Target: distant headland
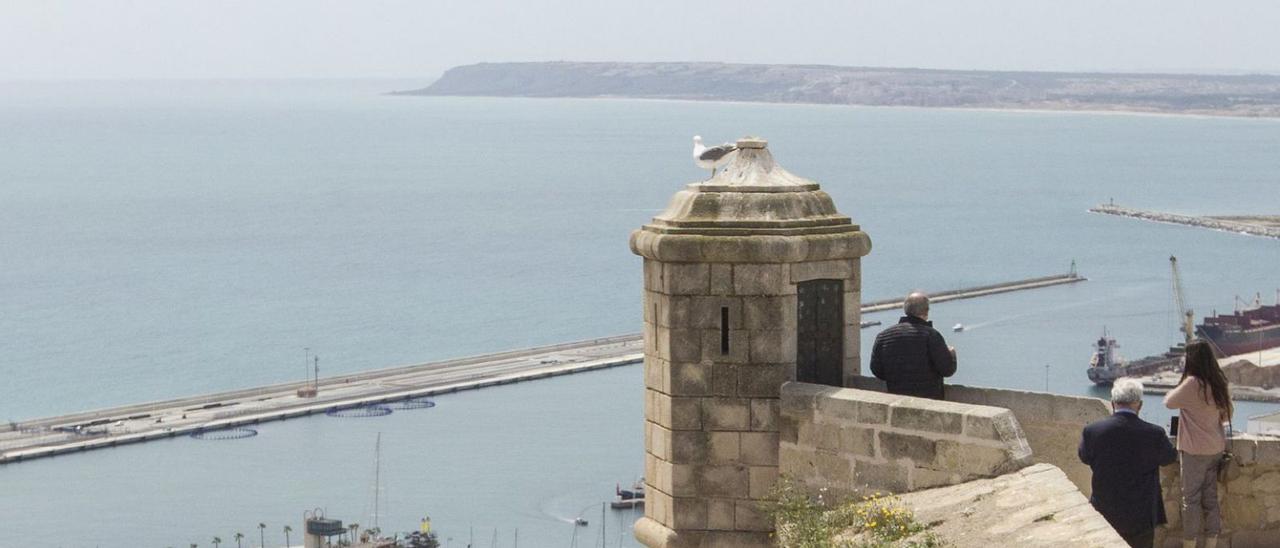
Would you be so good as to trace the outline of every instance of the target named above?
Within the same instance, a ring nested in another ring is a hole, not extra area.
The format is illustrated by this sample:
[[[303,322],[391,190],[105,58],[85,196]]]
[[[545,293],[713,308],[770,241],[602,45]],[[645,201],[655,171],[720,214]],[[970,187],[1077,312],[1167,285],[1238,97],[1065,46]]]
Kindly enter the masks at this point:
[[[616,62],[529,62],[525,63],[484,63],[454,67],[427,88],[395,92],[402,95],[535,97],[597,97],[956,108],[1139,112],[1170,114],[1256,117],[1280,117],[1280,75],[1227,75],[974,71],[810,65],[780,65],[689,62],[622,63]]]

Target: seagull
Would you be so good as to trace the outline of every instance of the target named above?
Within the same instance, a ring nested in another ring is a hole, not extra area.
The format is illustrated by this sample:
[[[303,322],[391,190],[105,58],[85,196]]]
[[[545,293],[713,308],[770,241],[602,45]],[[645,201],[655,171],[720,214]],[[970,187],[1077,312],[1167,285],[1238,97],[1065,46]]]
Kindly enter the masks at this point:
[[[694,145],[692,155],[697,166],[704,169],[711,169],[713,178],[717,168],[728,160],[729,154],[737,150],[736,144],[728,143],[711,147],[707,147],[703,144],[701,136],[693,136]]]

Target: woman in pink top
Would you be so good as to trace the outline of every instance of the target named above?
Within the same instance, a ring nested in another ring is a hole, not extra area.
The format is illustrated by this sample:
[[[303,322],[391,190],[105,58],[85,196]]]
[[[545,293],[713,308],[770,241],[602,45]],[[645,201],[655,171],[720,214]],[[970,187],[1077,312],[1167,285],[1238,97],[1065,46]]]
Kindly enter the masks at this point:
[[[1217,537],[1221,529],[1221,519],[1217,493],[1217,474],[1226,444],[1222,423],[1231,419],[1233,410],[1226,378],[1219,365],[1208,342],[1197,339],[1187,344],[1183,376],[1178,385],[1164,397],[1166,407],[1180,410],[1179,430],[1177,434],[1177,448],[1180,454],[1180,467],[1182,487],[1183,548],[1195,548],[1198,536],[1206,535],[1205,548],[1216,548]]]

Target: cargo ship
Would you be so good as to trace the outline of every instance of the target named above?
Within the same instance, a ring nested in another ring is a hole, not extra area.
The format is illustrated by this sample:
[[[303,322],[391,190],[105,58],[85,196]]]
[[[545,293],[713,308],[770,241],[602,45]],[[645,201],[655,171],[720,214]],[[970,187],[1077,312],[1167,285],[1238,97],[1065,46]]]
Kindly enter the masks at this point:
[[[1181,369],[1185,346],[1196,337],[1203,338],[1211,343],[1218,358],[1240,355],[1280,347],[1280,289],[1276,295],[1276,305],[1261,305],[1261,293],[1257,294],[1251,307],[1240,307],[1241,301],[1237,296],[1235,313],[1221,316],[1215,312],[1198,325],[1194,325],[1194,312],[1186,306],[1177,257],[1170,256],[1169,260],[1171,271],[1171,289],[1176,304],[1183,341],[1162,354],[1126,363],[1116,350],[1119,346],[1113,338],[1108,336],[1104,327],[1103,336],[1097,340],[1087,373],[1089,379],[1096,384],[1110,384],[1120,377],[1129,376],[1149,375],[1165,369]]]
[[[1196,326],[1196,334],[1212,342],[1219,357],[1233,356],[1255,352],[1280,346],[1280,291],[1277,291],[1277,303],[1273,305],[1261,305],[1261,294],[1256,296],[1251,307],[1240,309],[1229,315],[1213,315],[1205,318],[1202,324]]]
[[[1185,346],[1181,344],[1172,347],[1162,355],[1146,357],[1127,363],[1118,351],[1119,345],[1113,337],[1109,336],[1104,328],[1103,335],[1097,340],[1087,373],[1089,380],[1098,385],[1110,385],[1119,377],[1147,375],[1163,370],[1178,367],[1185,352]]]
[[[1239,309],[1229,315],[1212,314],[1193,328],[1195,335],[1210,341],[1218,358],[1247,354],[1273,348],[1280,347],[1280,293],[1276,305],[1262,305],[1258,295],[1250,307]],[[1120,377],[1148,375],[1164,370],[1179,368],[1185,351],[1185,342],[1172,347],[1163,354],[1126,362],[1117,350],[1119,346],[1113,337],[1109,336],[1104,328],[1103,335],[1095,342],[1093,355],[1087,373],[1091,382],[1103,385],[1110,384]],[[1187,315],[1184,325],[1191,326],[1191,317]]]

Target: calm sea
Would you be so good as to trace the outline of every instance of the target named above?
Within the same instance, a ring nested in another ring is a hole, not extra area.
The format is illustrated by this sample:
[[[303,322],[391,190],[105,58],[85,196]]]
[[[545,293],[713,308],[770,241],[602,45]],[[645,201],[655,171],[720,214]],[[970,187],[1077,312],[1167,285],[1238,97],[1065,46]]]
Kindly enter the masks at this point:
[[[782,166],[817,181],[872,237],[875,249],[864,261],[866,299],[1065,272],[1074,259],[1089,283],[938,305],[933,314],[940,325],[965,323],[970,330],[947,335],[962,359],[957,383],[1096,394],[1083,374],[1093,342],[1105,326],[1131,359],[1160,351],[1176,339],[1167,257],[1179,256],[1189,301],[1198,314],[1230,310],[1235,295],[1272,297],[1280,282],[1280,244],[1272,240],[1087,214],[1087,207],[1104,201],[1175,212],[1213,214],[1280,213],[1280,123],[1270,120],[638,101],[395,97],[382,92],[421,85],[402,81],[0,83],[0,421],[300,379],[305,347],[320,356],[321,374],[333,374],[639,330],[640,263],[627,249],[627,234],[653,216],[682,185],[705,177],[687,157],[693,133],[715,142],[749,134],[765,136]],[[318,417],[261,426],[258,437],[235,441],[174,440],[0,467],[0,546],[185,546],[244,533],[256,543],[258,522],[266,523],[268,545],[280,545],[284,523],[299,531],[303,510],[319,507],[348,522],[372,523],[374,438],[381,431],[384,496],[377,519],[384,530],[410,530],[427,513],[451,546],[513,546],[547,546],[634,545],[625,527],[636,516],[607,513],[602,535],[599,503],[642,473],[641,370],[632,367],[437,398],[437,408],[363,419]],[[1163,423],[1168,416],[1152,398],[1146,414]],[[1242,418],[1272,407],[1240,404]],[[567,521],[583,513],[592,526],[576,529]]]

